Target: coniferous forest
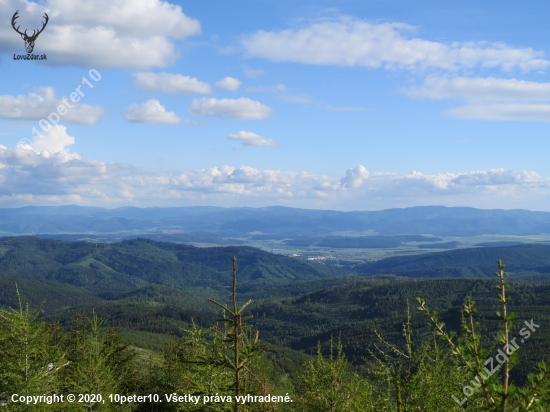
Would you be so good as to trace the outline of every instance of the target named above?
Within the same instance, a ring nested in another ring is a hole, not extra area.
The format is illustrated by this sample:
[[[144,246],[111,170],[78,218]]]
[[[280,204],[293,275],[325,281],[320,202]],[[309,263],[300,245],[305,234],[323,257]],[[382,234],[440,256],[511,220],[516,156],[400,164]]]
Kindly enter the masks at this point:
[[[252,249],[220,248],[220,253],[192,255],[190,247],[142,241],[99,247],[90,244],[18,238],[5,240],[16,246],[3,256],[2,263],[11,262],[12,271],[25,270],[42,258],[39,252],[29,259],[25,249],[42,250],[50,263],[31,276],[2,275],[2,309],[0,313],[0,395],[6,411],[48,410],[131,411],[399,411],[546,411],[550,407],[548,354],[549,285],[508,282],[504,263],[494,261],[495,276],[476,279],[410,279],[392,275],[359,276],[349,273],[314,272],[315,265],[258,254]],[[154,273],[145,269],[147,258],[178,272],[194,281],[194,288],[180,289],[153,283]],[[535,247],[507,248],[514,265],[532,257],[534,267],[542,267],[547,256]],[[80,262],[85,269],[69,283],[59,282],[70,262]],[[299,265],[283,272],[301,274],[283,283],[269,284],[283,265]],[[222,287],[206,288],[218,276],[207,277],[216,267],[223,271]],[[464,267],[484,267],[485,263],[470,255]],[[138,247],[142,261],[120,258]],[[121,279],[133,288],[111,287],[112,279]],[[139,282],[126,265],[141,265]],[[264,277],[263,288],[252,287],[249,279]],[[428,254],[415,263],[432,269]],[[412,264],[395,258],[385,265]],[[229,257],[232,251],[243,256],[242,271],[239,258]],[[104,275],[113,269],[128,276]],[[455,262],[452,254],[442,260]]]

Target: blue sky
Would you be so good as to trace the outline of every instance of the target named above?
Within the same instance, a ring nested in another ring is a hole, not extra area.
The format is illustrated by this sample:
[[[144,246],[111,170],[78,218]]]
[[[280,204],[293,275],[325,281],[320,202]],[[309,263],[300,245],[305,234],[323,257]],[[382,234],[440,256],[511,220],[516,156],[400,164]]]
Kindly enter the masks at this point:
[[[0,78],[0,207],[70,204],[105,206],[266,206],[270,205],[347,210],[373,210],[421,205],[468,206],[486,208],[550,210],[550,171],[548,133],[550,117],[550,53],[547,2],[534,1],[520,7],[517,2],[366,1],[252,1],[164,2],[156,0],[52,0],[37,3],[7,0],[0,4]],[[15,11],[19,10],[18,26],[29,31],[42,27],[44,11],[50,16],[47,26],[37,39],[33,53],[47,55],[47,61],[14,60],[14,55],[25,55],[24,41],[9,24]],[[79,85],[82,96],[76,103],[69,98]],[[54,116],[64,98],[72,106]],[[49,117],[60,119],[53,127],[43,120]],[[83,76],[94,88],[82,83]]]

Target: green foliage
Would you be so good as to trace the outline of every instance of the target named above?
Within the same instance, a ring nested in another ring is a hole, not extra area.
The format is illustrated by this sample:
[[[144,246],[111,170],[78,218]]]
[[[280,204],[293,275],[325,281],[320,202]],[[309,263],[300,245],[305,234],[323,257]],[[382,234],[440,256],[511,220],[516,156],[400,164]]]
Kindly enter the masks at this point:
[[[18,300],[15,285],[17,283],[20,296],[29,306],[33,310],[39,307],[47,313],[52,313],[56,310],[72,307],[97,304],[104,299],[91,295],[82,289],[69,284],[29,277],[16,276],[12,276],[0,274],[0,308],[18,307]]]
[[[460,389],[459,382],[463,380],[454,360],[448,351],[443,350],[432,337],[422,342],[414,342],[410,313],[407,306],[407,320],[403,325],[404,348],[399,348],[394,344],[389,343],[377,333],[380,343],[374,345],[376,349],[366,361],[365,369],[369,375],[374,377],[373,381],[378,383],[373,402],[377,405],[379,410],[385,410],[401,412],[413,410],[431,411],[436,412],[443,410],[448,411],[453,410],[456,406],[451,398],[453,392]]]
[[[387,342],[394,344],[402,341],[402,320],[407,308],[406,300],[413,301],[418,296],[429,296],[431,306],[440,312],[440,319],[456,330],[460,330],[460,307],[465,303],[466,297],[471,296],[478,304],[478,317],[483,334],[482,339],[485,345],[492,345],[494,336],[500,328],[499,319],[494,317],[495,307],[500,304],[494,292],[494,282],[487,280],[460,279],[448,280],[413,281],[382,285],[368,283],[369,278],[347,285],[334,286],[298,297],[266,300],[250,305],[250,312],[256,316],[255,325],[261,330],[263,338],[271,343],[314,354],[318,340],[322,342],[322,350],[327,353],[326,344],[332,335],[342,333],[342,343],[344,352],[349,359],[361,359],[367,355],[367,350],[376,351],[373,344],[379,340],[373,330],[378,330]],[[550,285],[515,284],[509,293],[513,298],[519,323],[535,318],[545,325],[550,323]],[[550,330],[542,328],[523,345],[519,355],[522,361],[510,374],[516,383],[526,383],[528,374],[539,361],[545,359],[550,348]],[[411,318],[414,339],[421,343],[427,338],[423,327],[425,322],[420,314],[412,313]]]
[[[234,408],[235,412],[239,412],[240,404],[237,397],[247,395],[246,383],[242,382],[243,372],[247,372],[251,375],[253,375],[251,368],[252,361],[263,354],[263,348],[269,345],[259,343],[258,331],[252,339],[247,335],[245,331],[250,330],[253,326],[242,324],[254,316],[247,316],[243,317],[242,311],[251,304],[251,299],[238,309],[237,302],[237,295],[236,258],[233,256],[233,304],[232,309],[212,299],[209,300],[223,309],[224,318],[217,320],[227,325],[227,328],[220,332],[223,342],[229,346],[232,350],[231,357],[222,350],[213,351],[207,356],[202,356],[198,358],[206,365],[211,366],[216,366],[226,370],[232,370],[234,373],[234,379],[228,389],[233,389],[234,403]]]
[[[330,355],[328,359],[323,358],[320,344],[318,345],[317,358],[306,363],[304,373],[298,378],[296,397],[295,395],[296,410],[302,412],[316,411],[339,412],[364,412],[380,410],[373,401],[373,388],[371,384],[356,373],[348,371],[350,366],[346,360],[342,350],[341,341],[336,346],[336,356],[334,352],[334,343],[331,337],[330,344]]]
[[[102,328],[103,321],[98,318],[97,314],[93,313],[89,319],[85,314],[80,314],[75,320],[74,328],[67,338],[66,344],[68,361],[60,374],[64,389],[70,393],[85,394],[102,394],[104,398],[112,394],[129,395],[131,390],[135,388],[133,375],[135,366],[133,363],[135,355],[127,351],[128,345],[120,343],[120,337],[113,328],[106,331]],[[95,400],[91,400],[83,404],[87,409],[101,411],[105,410],[130,411],[132,404],[122,405],[110,404],[106,406]]]
[[[502,346],[495,358],[499,362],[498,368],[493,368],[494,358],[490,357],[491,351],[482,347],[479,330],[480,324],[474,320],[474,314],[478,311],[474,307],[475,303],[468,297],[466,303],[463,307],[462,337],[455,341],[455,332],[447,333],[444,329],[445,324],[439,320],[437,311],[431,311],[426,307],[424,299],[416,298],[419,305],[418,310],[428,318],[441,342],[446,343],[457,358],[464,374],[473,379],[469,381],[472,386],[465,386],[463,391],[466,397],[461,400],[453,398],[460,406],[465,405],[465,409],[472,411],[511,412],[517,410],[546,410],[548,404],[545,399],[550,387],[550,370],[543,361],[538,364],[538,373],[529,375],[527,384],[522,388],[510,382],[510,372],[512,368],[518,365],[520,361],[517,352],[520,346],[509,337],[512,330],[512,321],[517,317],[512,313],[508,313],[508,305],[512,299],[505,294],[511,287],[507,284],[504,272],[505,265],[499,260],[498,265],[499,271],[494,274],[499,278],[500,284],[494,287],[500,292],[498,298],[502,309],[495,314],[501,320],[502,328],[497,335],[497,340]],[[521,336],[528,336],[536,330],[532,319],[529,325],[526,321],[527,326],[531,325],[531,332],[527,335],[520,331]],[[476,395],[475,389],[480,390]],[[490,365],[489,369],[485,366]]]
[[[539,363],[539,373],[528,377],[524,368],[547,356],[548,334],[540,328],[519,350],[507,352],[499,371],[484,379],[486,360],[500,348],[510,348],[514,331],[512,324],[534,319],[541,325],[550,320],[550,285],[517,284],[510,290],[500,262],[496,298],[493,282],[482,280],[450,280],[398,282],[396,277],[362,278],[350,277],[345,282],[317,279],[313,284],[331,287],[299,296],[260,301],[256,303],[238,301],[235,259],[232,291],[198,288],[181,291],[164,285],[149,285],[136,290],[103,291],[95,297],[102,303],[90,312],[60,311],[49,326],[40,315],[42,310],[39,304],[34,311],[24,307],[15,288],[18,309],[0,311],[0,397],[13,393],[45,394],[92,393],[127,395],[157,393],[163,400],[174,394],[183,395],[232,397],[224,402],[200,399],[199,403],[135,401],[119,403],[89,401],[79,404],[41,405],[32,410],[147,411],[302,411],[426,411],[544,411],[550,404],[547,379],[550,372],[545,363]],[[180,262],[180,245],[165,245],[141,241],[121,243],[117,249],[82,257],[80,266],[102,268],[109,256],[140,256],[137,266],[148,259]],[[236,396],[292,393],[293,402],[249,401],[235,402]],[[45,245],[48,255],[55,262],[80,253],[78,244],[71,250],[54,243]],[[429,296],[436,311],[428,310],[423,300],[418,300],[422,313],[407,314],[407,300],[419,296]],[[130,337],[144,344],[150,339],[150,348],[166,347],[164,353],[131,349],[123,340]],[[251,317],[244,314],[244,310],[256,316],[255,327],[262,331],[262,337],[278,344],[266,349],[247,322]],[[43,285],[47,296],[56,296],[52,281],[26,277],[27,285]],[[216,258],[200,254],[189,267],[217,267]],[[212,292],[217,300],[209,299],[225,315],[216,321],[215,312],[206,306],[205,294]],[[507,310],[512,295],[517,303],[517,318]],[[446,332],[445,322],[453,329],[462,328],[461,338]],[[472,386],[472,392],[460,406],[464,386]],[[317,357],[310,359],[295,349],[316,351]],[[28,410],[25,405],[10,403],[6,410]],[[433,325],[433,333],[425,331],[423,313]],[[28,294],[36,298],[41,295],[26,285]],[[341,335],[336,345],[331,337],[335,332]],[[296,286],[306,291],[309,285],[297,282]]]
[[[38,320],[40,307],[31,312],[27,306],[24,308],[21,302],[19,293],[16,287],[18,302],[18,309],[0,310],[0,394],[7,394],[16,393],[22,395],[51,392],[57,389],[57,376],[59,371],[66,363],[65,355],[59,344],[58,327],[48,327],[43,320]],[[8,409],[13,411],[26,410],[26,405],[13,405]]]

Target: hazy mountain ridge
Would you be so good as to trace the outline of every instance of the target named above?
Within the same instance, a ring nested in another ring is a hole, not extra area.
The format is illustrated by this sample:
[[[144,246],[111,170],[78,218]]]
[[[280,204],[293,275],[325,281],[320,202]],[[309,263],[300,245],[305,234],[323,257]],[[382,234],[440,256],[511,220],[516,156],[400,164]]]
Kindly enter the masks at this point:
[[[383,235],[412,234],[431,234],[437,236],[472,236],[484,234],[528,235],[550,233],[550,212],[538,212],[526,210],[487,210],[464,207],[423,206],[400,209],[390,209],[379,211],[365,211],[345,212],[326,210],[314,210],[279,207],[251,208],[191,207],[169,208],[142,208],[128,207],[113,209],[74,206],[44,207],[33,206],[16,209],[0,209],[0,233],[17,234],[46,233],[50,234],[67,233],[108,233],[136,231],[161,233],[165,230],[178,230],[190,233],[222,237],[242,237],[258,232],[276,235],[285,234],[315,236],[326,236],[336,232],[356,232],[373,231]]]

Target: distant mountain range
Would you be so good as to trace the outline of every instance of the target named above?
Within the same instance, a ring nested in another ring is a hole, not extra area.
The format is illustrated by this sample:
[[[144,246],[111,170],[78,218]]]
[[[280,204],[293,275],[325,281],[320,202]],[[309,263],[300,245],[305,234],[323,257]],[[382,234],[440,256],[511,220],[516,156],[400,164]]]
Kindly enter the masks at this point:
[[[137,234],[145,234],[160,236],[156,240],[178,241],[178,236],[200,235],[211,237],[194,240],[206,243],[228,244],[236,241],[227,238],[269,235],[274,236],[326,236],[344,232],[351,234],[372,231],[382,235],[415,234],[429,234],[437,236],[472,236],[485,234],[506,235],[527,235],[550,234],[550,212],[537,212],[526,210],[486,210],[464,207],[428,206],[372,211],[345,212],[325,210],[312,210],[281,207],[250,208],[192,207],[168,208],[146,208],[126,207],[114,209],[75,206],[43,207],[30,206],[21,208],[0,209],[0,234],[70,234],[113,235],[119,240]],[[171,239],[161,238],[170,235]]]

